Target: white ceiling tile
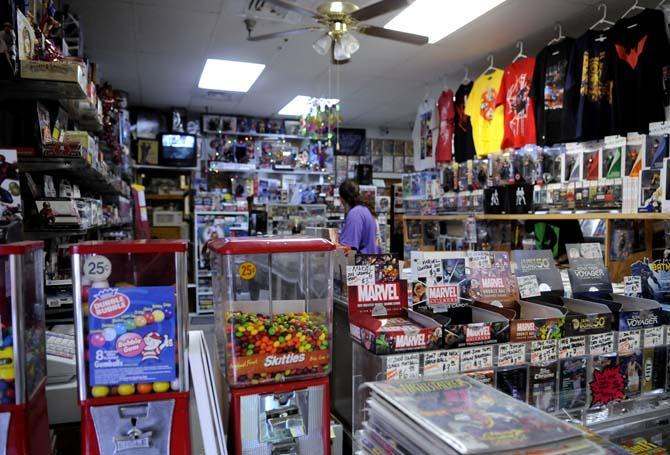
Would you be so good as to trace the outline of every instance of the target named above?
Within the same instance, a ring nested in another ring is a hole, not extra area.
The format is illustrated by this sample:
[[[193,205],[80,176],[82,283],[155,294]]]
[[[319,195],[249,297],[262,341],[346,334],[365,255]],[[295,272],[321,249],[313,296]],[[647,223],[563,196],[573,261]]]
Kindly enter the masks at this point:
[[[135,5],[145,5],[158,7],[166,9],[171,9],[201,12],[208,13],[220,13],[222,9],[222,0],[189,0],[185,2],[184,0],[134,0]]]
[[[132,28],[133,18],[133,6],[129,3],[118,1],[104,1],[74,0],[69,2],[73,11],[81,20],[84,38],[84,50],[88,54],[101,50],[132,53],[135,49],[134,33]]]

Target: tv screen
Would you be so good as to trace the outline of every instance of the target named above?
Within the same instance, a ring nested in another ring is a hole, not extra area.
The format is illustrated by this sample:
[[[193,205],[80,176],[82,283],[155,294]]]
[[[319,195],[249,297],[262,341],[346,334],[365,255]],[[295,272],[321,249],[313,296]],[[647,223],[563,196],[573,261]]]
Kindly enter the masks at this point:
[[[365,144],[366,142],[366,129],[343,128],[339,128],[336,133],[339,144],[339,150],[335,148],[335,155],[340,156],[361,156],[366,154]]]
[[[161,147],[160,160],[160,165],[171,166],[187,166],[191,167],[196,165],[196,139],[194,135],[184,134],[162,134],[160,143]]]

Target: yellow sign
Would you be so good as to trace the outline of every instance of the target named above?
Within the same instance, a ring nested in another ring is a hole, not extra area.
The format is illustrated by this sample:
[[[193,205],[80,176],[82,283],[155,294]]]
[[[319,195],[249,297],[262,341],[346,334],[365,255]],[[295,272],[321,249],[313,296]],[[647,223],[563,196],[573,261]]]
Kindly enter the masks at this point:
[[[241,264],[239,268],[239,274],[242,279],[246,280],[250,280],[256,277],[256,267],[254,263],[248,261]]]

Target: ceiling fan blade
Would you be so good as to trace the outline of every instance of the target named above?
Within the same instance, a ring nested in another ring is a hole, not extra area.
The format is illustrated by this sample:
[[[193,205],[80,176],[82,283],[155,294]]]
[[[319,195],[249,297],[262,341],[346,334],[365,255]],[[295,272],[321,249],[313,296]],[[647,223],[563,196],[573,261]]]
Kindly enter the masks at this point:
[[[412,3],[412,0],[383,0],[360,9],[352,14],[350,16],[359,21],[365,21],[385,14],[408,6]]]
[[[281,31],[262,35],[258,35],[254,36],[250,35],[247,37],[248,41],[260,41],[297,35],[320,29],[317,27],[302,27],[297,29]]]
[[[398,31],[375,26],[370,26],[367,25],[358,27],[358,32],[362,33],[366,35],[386,39],[417,45],[423,45],[428,43],[429,38],[425,36],[402,32]]]
[[[264,0],[268,3],[299,14],[306,17],[315,18],[321,18],[322,16],[317,12],[289,2],[282,0]]]

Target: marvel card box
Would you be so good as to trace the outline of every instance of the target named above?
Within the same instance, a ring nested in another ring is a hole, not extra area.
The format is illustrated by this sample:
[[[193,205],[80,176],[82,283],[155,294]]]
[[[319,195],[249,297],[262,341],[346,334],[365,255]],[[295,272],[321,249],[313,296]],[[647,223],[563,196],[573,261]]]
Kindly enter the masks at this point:
[[[541,340],[548,340],[561,338],[567,310],[557,306],[541,304],[523,300],[518,302],[520,310],[515,320],[511,321],[510,330],[510,341],[515,342]]]
[[[509,308],[518,312],[518,304],[519,294],[517,281],[511,271],[508,252],[495,252],[469,252],[467,258],[467,266],[470,277],[470,295],[473,301],[484,303],[503,308]]]

